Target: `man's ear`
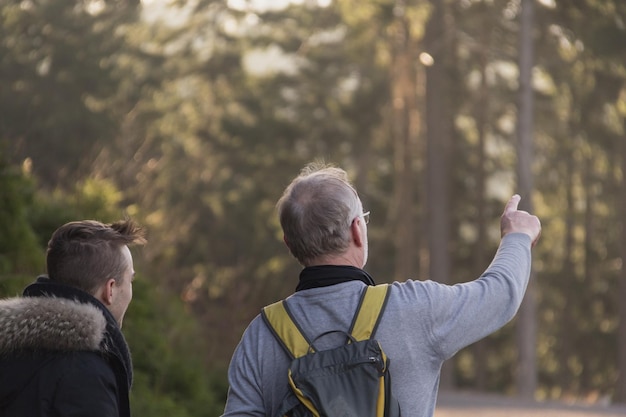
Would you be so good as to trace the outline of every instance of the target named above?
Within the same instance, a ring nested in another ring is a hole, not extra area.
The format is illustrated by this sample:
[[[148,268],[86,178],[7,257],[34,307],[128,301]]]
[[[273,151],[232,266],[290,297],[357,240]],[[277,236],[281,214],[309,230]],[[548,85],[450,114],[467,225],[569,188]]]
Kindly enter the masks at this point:
[[[358,217],[354,219],[354,220],[351,224],[351,228],[352,239],[357,247],[362,247],[363,245],[363,229],[360,224],[362,218]]]
[[[101,302],[108,306],[112,304],[114,299],[113,292],[114,294],[113,288],[116,284],[116,282],[113,278],[109,278],[106,282],[100,289],[99,294],[99,298]]]

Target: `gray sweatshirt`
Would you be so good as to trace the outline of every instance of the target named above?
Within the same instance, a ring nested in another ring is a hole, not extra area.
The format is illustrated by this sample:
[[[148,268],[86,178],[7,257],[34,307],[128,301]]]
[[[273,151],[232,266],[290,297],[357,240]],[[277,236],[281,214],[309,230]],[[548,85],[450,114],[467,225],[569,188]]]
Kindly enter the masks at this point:
[[[434,412],[442,363],[461,349],[498,330],[514,317],[524,296],[531,270],[531,240],[526,234],[514,233],[504,237],[491,264],[479,278],[470,282],[453,285],[447,285],[431,281],[410,280],[392,283],[387,304],[375,336],[389,358],[393,394],[399,403],[404,417],[431,417]],[[259,315],[250,323],[232,357],[228,374],[230,387],[223,417],[242,416],[274,417],[289,390],[287,372],[290,360]],[[348,330],[365,284],[359,281],[351,281],[331,286],[300,291],[287,298],[290,310],[310,338],[331,330]],[[343,343],[341,334],[332,333],[315,342],[318,349],[330,348]]]

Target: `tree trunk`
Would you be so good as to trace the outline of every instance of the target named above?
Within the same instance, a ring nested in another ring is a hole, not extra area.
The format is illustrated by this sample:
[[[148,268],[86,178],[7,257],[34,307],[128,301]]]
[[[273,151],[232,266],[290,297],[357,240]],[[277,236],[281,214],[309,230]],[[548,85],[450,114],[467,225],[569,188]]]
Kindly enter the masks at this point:
[[[599,182],[594,171],[594,155],[585,155],[583,166],[583,189],[585,190],[584,235],[584,263],[582,279],[582,283],[586,288],[590,288],[589,284],[595,281],[598,274],[597,261],[597,256],[593,253],[595,252],[593,243],[596,238],[596,227],[595,223],[596,209],[595,204],[596,198],[594,190],[597,183]],[[591,386],[591,373],[588,365],[591,360],[586,356],[581,354],[581,373],[577,375],[578,385],[578,389],[582,392],[587,392]],[[587,301],[591,301],[594,297],[590,296]]]
[[[430,279],[445,283],[450,283],[450,268],[449,237],[450,233],[449,182],[449,158],[452,128],[450,105],[445,98],[451,96],[448,92],[449,81],[448,48],[450,37],[444,1],[434,1],[432,14],[427,25],[425,35],[425,47],[433,59],[433,64],[426,68],[426,96],[427,188],[428,221],[429,273]],[[454,385],[454,369],[451,363],[446,363],[442,370],[441,389],[451,389]]]
[[[480,59],[480,72],[481,76],[475,115],[478,139],[478,163],[476,169],[476,223],[477,237],[474,247],[473,257],[474,261],[474,276],[479,276],[484,270],[488,262],[485,250],[487,246],[486,195],[486,158],[485,139],[489,122],[489,91],[486,72],[489,61],[487,48],[490,29],[485,23],[482,41],[482,47],[478,52]],[[486,389],[488,372],[487,363],[486,340],[482,339],[472,346],[472,351],[474,358],[475,388],[481,391]],[[483,6],[484,12],[487,13],[487,7]]]
[[[564,257],[562,269],[564,277],[569,280],[575,281],[576,277],[575,262],[574,256],[575,250],[575,245],[574,230],[576,226],[575,214],[576,208],[574,194],[575,182],[574,178],[576,174],[575,167],[575,158],[573,150],[573,146],[568,146],[565,156],[565,180],[566,206],[564,216],[565,221],[564,242]],[[575,319],[573,313],[576,307],[574,301],[576,298],[567,294],[567,292],[576,291],[578,287],[574,286],[570,285],[564,285],[562,290],[566,292],[563,319],[563,324],[559,328],[560,334],[558,336],[562,342],[559,352],[560,363],[558,377],[559,384],[565,391],[571,383],[572,378],[567,363],[573,352],[575,345],[572,337],[575,333],[576,327]],[[575,129],[569,129],[568,133],[577,130]]]
[[[519,102],[517,128],[518,140],[518,182],[519,192],[522,197],[520,208],[529,212],[533,211],[532,199],[533,183],[532,171],[533,153],[533,144],[532,137],[534,124],[532,79],[533,57],[533,0],[521,0],[520,38],[519,63],[520,76],[519,83]],[[533,398],[537,385],[536,356],[536,301],[534,291],[534,273],[531,272],[531,279],[523,302],[519,312],[517,326],[517,344],[519,353],[517,375],[518,396],[525,398]]]
[[[405,14],[399,14],[393,25],[392,55],[391,78],[392,120],[395,176],[394,181],[394,200],[392,208],[395,227],[395,247],[396,251],[395,266],[395,277],[399,280],[404,280],[414,275],[416,266],[416,250],[414,197],[415,193],[416,177],[414,169],[415,149],[417,145],[417,138],[415,132],[416,105],[415,70],[413,66],[410,31],[410,25]],[[404,3],[400,0],[397,6],[398,10],[404,10]]]
[[[622,214],[621,237],[621,275],[619,285],[619,312],[618,345],[618,365],[619,375],[616,387],[616,401],[622,403],[626,403],[626,301],[626,270],[626,219]],[[621,169],[622,173],[621,194],[621,213],[626,213],[626,137],[621,139]],[[623,119],[623,129],[626,129],[626,124]]]

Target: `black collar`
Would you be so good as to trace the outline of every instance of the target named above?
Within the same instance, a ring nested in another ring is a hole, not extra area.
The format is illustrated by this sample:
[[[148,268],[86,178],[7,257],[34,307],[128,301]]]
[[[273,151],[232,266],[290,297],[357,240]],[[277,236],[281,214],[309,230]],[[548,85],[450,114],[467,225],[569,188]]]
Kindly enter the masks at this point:
[[[376,285],[373,279],[368,273],[361,269],[351,266],[322,265],[318,266],[306,267],[301,271],[298,284],[295,291],[299,291],[319,287],[324,287],[350,281],[361,281],[368,285]]]

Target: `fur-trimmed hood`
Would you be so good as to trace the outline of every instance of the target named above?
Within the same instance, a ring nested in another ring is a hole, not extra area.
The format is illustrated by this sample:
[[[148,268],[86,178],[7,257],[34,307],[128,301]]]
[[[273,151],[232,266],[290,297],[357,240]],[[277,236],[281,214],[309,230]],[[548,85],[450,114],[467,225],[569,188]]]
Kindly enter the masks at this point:
[[[62,336],[69,336],[69,329],[78,323],[83,323],[75,329],[74,338],[72,338],[64,345],[72,349],[72,345],[82,339],[85,347],[89,346],[88,341],[92,342],[91,347],[95,349],[93,343],[100,339],[100,351],[109,358],[115,358],[119,363],[120,371],[126,375],[128,386],[132,386],[132,361],[126,341],[117,322],[112,314],[101,302],[91,295],[77,288],[52,281],[46,276],[39,276],[35,282],[24,289],[24,299],[39,298],[53,300],[76,304],[60,304],[64,305],[70,305],[74,307],[78,304],[79,310],[69,309],[63,313],[69,316],[64,315],[58,316],[59,312],[54,312],[51,317],[43,319],[43,327],[52,327],[54,332],[53,321],[57,324],[56,331],[60,331]],[[90,323],[96,324],[100,319],[93,321],[85,316],[80,305],[84,308],[93,307],[105,318],[105,330],[101,332],[101,325],[92,326]],[[64,343],[60,342],[56,344],[56,352]],[[33,311],[35,321],[39,321],[37,312]],[[70,320],[71,316],[79,320]],[[37,330],[42,330],[40,325]],[[99,335],[104,334],[104,339]],[[38,341],[44,341],[41,337]],[[56,334],[52,333],[53,339]]]
[[[57,385],[61,377],[70,369],[82,369],[86,371],[72,377],[73,385],[70,393],[63,391],[63,395],[90,395],[88,383],[83,384],[74,377],[91,380],[92,376],[89,370],[96,374],[113,376],[114,380],[109,379],[109,383],[116,385],[118,411],[121,417],[130,417],[129,392],[132,382],[132,362],[128,346],[116,320],[109,310],[98,299],[75,287],[55,282],[44,276],[39,276],[36,281],[25,288],[22,297],[0,300],[0,416],[6,408],[14,411],[8,415],[43,415],[38,407],[50,405],[61,387]],[[108,398],[101,406],[111,406]],[[99,404],[95,402],[94,407],[98,408]],[[62,410],[60,414],[67,414]]]
[[[107,322],[103,312],[93,304],[83,303],[70,299],[51,296],[49,297],[23,297],[0,300],[0,355],[10,354],[19,351],[63,351],[98,350],[104,338]]]

